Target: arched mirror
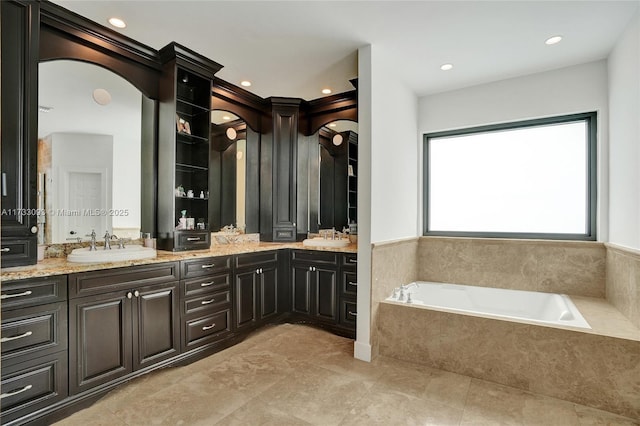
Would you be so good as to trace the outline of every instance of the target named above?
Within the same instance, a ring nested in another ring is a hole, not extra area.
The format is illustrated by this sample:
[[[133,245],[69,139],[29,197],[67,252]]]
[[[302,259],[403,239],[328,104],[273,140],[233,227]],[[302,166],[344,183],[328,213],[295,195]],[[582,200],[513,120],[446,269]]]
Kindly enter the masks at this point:
[[[215,193],[212,195],[214,204],[211,223],[213,232],[225,226],[233,225],[242,232],[253,233],[258,232],[257,214],[251,206],[252,198],[251,193],[257,193],[257,188],[248,188],[247,181],[251,181],[251,169],[257,177],[257,170],[253,153],[249,144],[256,145],[256,138],[260,136],[255,132],[239,117],[231,112],[220,110],[212,110],[211,115],[211,187]]]
[[[347,120],[339,120],[328,123],[320,128],[317,133],[318,145],[316,153],[318,160],[317,191],[309,191],[317,197],[317,202],[314,198],[310,200],[310,212],[317,212],[317,221],[310,220],[310,232],[316,232],[320,229],[332,229],[341,230],[357,223],[357,183],[358,161],[358,122]],[[309,182],[317,182],[312,177]],[[313,204],[317,203],[317,207]]]
[[[126,80],[112,72],[95,65],[73,60],[55,60],[39,63],[38,165],[38,206],[47,213],[39,218],[39,243],[52,244],[72,242],[90,233],[94,229],[100,236],[106,231],[119,237],[139,238],[141,229],[141,183],[142,93]]]

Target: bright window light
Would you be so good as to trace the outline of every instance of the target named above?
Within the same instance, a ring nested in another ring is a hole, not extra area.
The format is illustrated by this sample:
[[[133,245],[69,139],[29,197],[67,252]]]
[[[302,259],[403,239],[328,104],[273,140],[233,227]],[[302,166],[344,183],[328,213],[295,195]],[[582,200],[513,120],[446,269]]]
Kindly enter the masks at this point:
[[[425,188],[426,234],[438,234],[518,237],[594,239],[595,207],[595,147],[592,123],[596,114],[583,114],[578,116],[567,116],[567,121],[552,119],[535,120],[527,123],[515,123],[511,126],[488,126],[476,132],[471,129],[460,132],[425,135]]]

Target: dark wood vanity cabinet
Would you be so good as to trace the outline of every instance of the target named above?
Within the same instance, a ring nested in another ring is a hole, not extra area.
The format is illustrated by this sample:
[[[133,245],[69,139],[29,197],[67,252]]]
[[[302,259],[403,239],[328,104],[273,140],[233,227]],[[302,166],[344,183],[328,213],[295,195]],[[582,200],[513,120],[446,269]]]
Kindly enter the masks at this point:
[[[240,330],[254,328],[283,312],[283,299],[286,295],[286,282],[279,266],[279,251],[264,252],[236,255],[235,260],[234,290],[235,294],[235,308],[234,313],[236,330]]]
[[[0,5],[1,69],[0,73],[1,87],[1,153],[0,187],[2,212],[1,219],[1,266],[5,267],[35,264],[37,260],[37,237],[36,172],[37,148],[38,26],[33,24],[32,17],[38,15],[39,4],[35,2],[19,1],[1,1]]]
[[[178,262],[164,263],[74,274],[70,275],[69,328],[70,355],[69,388],[72,395],[112,381],[136,371],[173,357],[180,353]]]
[[[357,312],[356,288],[357,290],[356,254],[343,254],[325,251],[291,250],[291,311],[294,318],[305,319],[345,336],[354,338]]]
[[[220,256],[181,261],[181,310],[182,350],[186,352],[222,340],[231,334],[233,325],[232,318],[232,256]]]
[[[67,369],[68,343],[67,334],[67,276],[51,276],[2,283],[2,320],[1,331],[2,369],[1,390],[2,396],[0,400],[1,411],[0,420],[2,424],[10,424],[29,414],[45,408],[66,398],[68,394]]]
[[[171,43],[159,51],[163,67],[160,90],[158,141],[157,210],[157,248],[176,251],[210,248],[212,202],[210,198],[210,128],[211,92],[213,76],[222,66],[176,43]],[[187,220],[182,222],[183,213]]]
[[[291,270],[292,274],[291,282],[292,288],[292,313],[306,315],[321,322],[336,323],[338,318],[337,303],[337,290],[339,274],[338,254],[333,252],[312,251],[304,250],[292,250]]]

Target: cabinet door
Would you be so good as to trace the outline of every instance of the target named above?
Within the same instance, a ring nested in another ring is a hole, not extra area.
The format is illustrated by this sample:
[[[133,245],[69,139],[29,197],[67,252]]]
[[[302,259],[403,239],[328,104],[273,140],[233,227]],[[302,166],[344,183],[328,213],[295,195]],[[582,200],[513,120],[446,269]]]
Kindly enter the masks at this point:
[[[127,292],[122,291],[95,296],[73,299],[69,303],[69,320],[70,324],[69,335],[69,363],[70,367],[69,376],[69,382],[70,394],[75,394],[97,385],[105,383],[123,376],[132,371],[132,329],[131,325],[132,313],[132,304]]]
[[[311,315],[311,294],[312,270],[310,266],[306,265],[294,265],[292,267],[292,312]]]
[[[260,288],[260,320],[265,319],[278,314],[278,293],[279,289],[278,282],[278,270],[276,266],[260,268],[259,280]]]
[[[236,305],[236,326],[238,329],[250,326],[256,323],[258,319],[257,312],[257,303],[258,298],[257,291],[257,274],[255,269],[236,273],[234,286]]]
[[[178,354],[180,349],[179,301],[178,292],[178,282],[144,287],[134,290],[133,339],[134,370],[171,357]]]
[[[337,287],[337,271],[334,269],[319,267],[314,267],[315,283],[314,288],[315,292],[314,296],[314,314],[319,318],[332,321],[337,321],[337,305],[336,301]]]
[[[39,5],[35,2],[19,2],[1,1],[0,6],[1,28],[1,71],[1,141],[0,147],[1,155],[0,186],[2,210],[1,222],[2,238],[2,267],[35,264],[37,248],[36,231],[36,216],[33,211],[36,207],[37,92],[37,80],[38,52],[37,37],[38,25],[33,25],[32,19],[37,19]]]

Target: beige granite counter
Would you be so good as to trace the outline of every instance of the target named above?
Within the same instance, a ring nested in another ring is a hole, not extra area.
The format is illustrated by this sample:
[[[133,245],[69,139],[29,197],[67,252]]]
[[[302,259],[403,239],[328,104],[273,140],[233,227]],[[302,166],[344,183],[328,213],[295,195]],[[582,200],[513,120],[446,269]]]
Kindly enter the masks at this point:
[[[220,244],[211,246],[210,250],[199,250],[179,252],[173,252],[158,250],[156,258],[130,261],[85,264],[68,262],[65,258],[47,258],[34,265],[6,268],[0,271],[0,282],[46,276],[66,274],[140,265],[159,263],[206,257],[238,254],[281,249],[298,249],[347,253],[357,253],[357,244],[352,244],[343,248],[304,247],[301,242],[293,243],[250,242],[224,245]]]

